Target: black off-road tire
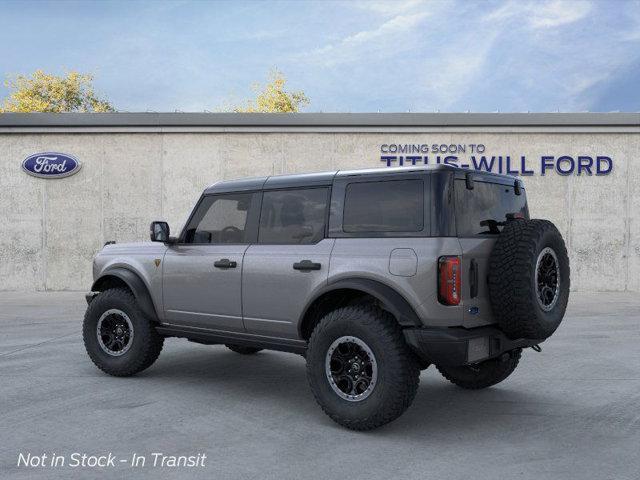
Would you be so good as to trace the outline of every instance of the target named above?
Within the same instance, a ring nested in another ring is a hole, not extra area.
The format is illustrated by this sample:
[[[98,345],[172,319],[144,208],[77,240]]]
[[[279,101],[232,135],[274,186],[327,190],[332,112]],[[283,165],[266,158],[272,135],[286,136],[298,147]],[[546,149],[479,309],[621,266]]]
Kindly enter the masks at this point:
[[[392,315],[374,306],[362,304],[343,307],[330,312],[323,317],[312,332],[307,351],[307,375],[313,393],[317,402],[326,414],[339,424],[352,430],[372,430],[396,419],[410,406],[417,392],[420,371],[417,359],[406,345],[400,328]],[[373,353],[377,364],[377,380],[369,396],[359,401],[349,401],[339,396],[330,385],[325,368],[327,353],[333,342],[343,336],[356,337],[366,344]]]
[[[570,275],[569,260],[565,244],[560,233],[553,223],[546,220],[532,220],[519,219],[510,221],[506,224],[497,240],[490,257],[488,282],[490,299],[493,313],[501,329],[512,339],[521,338],[544,340],[554,333],[562,321],[568,301],[570,285]],[[548,305],[549,309],[545,311],[538,300],[539,286],[536,282],[537,259],[550,250],[554,253],[558,264],[559,279],[557,299]]]
[[[244,355],[252,355],[264,349],[259,348],[253,347],[240,345],[226,344],[224,345],[230,350],[237,353]]]
[[[489,387],[497,384],[508,378],[518,365],[521,355],[521,349],[517,349],[498,358],[487,360],[478,364],[466,366],[450,367],[436,366],[439,372],[448,380],[454,384],[465,389],[475,390]]]
[[[142,312],[138,306],[135,297],[127,288],[113,288],[100,293],[91,302],[86,311],[83,324],[83,339],[86,350],[93,363],[101,370],[109,375],[122,377],[134,375],[151,366],[158,357],[163,347],[164,337],[157,333],[152,323]],[[98,340],[97,331],[97,326],[100,316],[109,309],[118,309],[125,313],[129,318],[133,326],[133,337],[131,345],[128,351],[120,356],[113,356],[103,350]]]

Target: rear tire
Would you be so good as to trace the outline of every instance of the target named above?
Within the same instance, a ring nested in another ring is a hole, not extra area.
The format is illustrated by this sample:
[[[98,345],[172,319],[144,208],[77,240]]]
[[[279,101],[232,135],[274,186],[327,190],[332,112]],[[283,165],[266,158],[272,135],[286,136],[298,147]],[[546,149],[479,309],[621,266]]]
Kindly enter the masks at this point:
[[[466,389],[474,390],[486,388],[492,386],[501,382],[511,375],[518,365],[521,355],[521,349],[517,349],[502,356],[494,359],[487,360],[478,364],[465,366],[449,367],[436,366],[438,370],[447,380],[460,387]]]
[[[371,305],[354,305],[335,310],[325,315],[312,332],[307,352],[307,376],[316,401],[327,415],[340,425],[353,430],[372,430],[396,419],[410,406],[417,392],[420,371],[417,359],[405,344],[401,329],[391,314]]]
[[[102,371],[113,376],[131,376],[151,366],[159,356],[163,346],[164,338],[158,334],[151,322],[142,312],[138,306],[135,297],[128,289],[120,288],[113,288],[105,291],[97,295],[91,302],[86,311],[83,324],[83,339],[86,350],[93,363]]]
[[[225,344],[226,347],[230,350],[237,353],[244,355],[252,355],[264,349],[261,348],[252,347],[246,346],[229,344]]]

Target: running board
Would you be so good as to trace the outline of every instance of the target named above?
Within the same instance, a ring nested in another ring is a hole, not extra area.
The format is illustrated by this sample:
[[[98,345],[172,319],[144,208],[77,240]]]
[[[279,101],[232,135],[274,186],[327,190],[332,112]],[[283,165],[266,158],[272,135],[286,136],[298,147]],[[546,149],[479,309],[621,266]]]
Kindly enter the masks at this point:
[[[293,353],[300,354],[304,354],[307,349],[307,345],[305,341],[290,339],[282,339],[270,337],[233,332],[210,331],[203,329],[197,329],[188,327],[171,325],[157,325],[156,331],[166,337],[174,337],[185,338],[196,343],[211,344],[230,344],[254,347]]]

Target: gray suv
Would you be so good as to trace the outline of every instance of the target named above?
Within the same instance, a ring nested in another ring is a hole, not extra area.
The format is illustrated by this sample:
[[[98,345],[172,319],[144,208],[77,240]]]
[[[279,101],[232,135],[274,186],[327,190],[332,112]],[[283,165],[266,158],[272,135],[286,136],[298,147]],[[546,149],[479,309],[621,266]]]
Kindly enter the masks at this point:
[[[524,348],[535,348],[555,331],[564,316],[569,294],[569,263],[563,239],[551,221],[529,219],[525,188],[518,178],[445,166],[364,170],[264,177],[218,182],[205,190],[179,235],[173,238],[166,222],[151,223],[151,243],[116,244],[110,241],[94,258],[93,280],[83,327],[84,344],[91,359],[102,371],[115,376],[130,376],[152,365],[159,355],[166,337],[182,337],[202,344],[223,344],[235,352],[248,355],[267,349],[297,353],[306,357],[308,379],[317,402],[332,419],[349,429],[368,430],[394,420],[408,408],[417,392],[420,370],[433,364],[445,378],[465,389],[481,389],[503,381],[515,370]]]

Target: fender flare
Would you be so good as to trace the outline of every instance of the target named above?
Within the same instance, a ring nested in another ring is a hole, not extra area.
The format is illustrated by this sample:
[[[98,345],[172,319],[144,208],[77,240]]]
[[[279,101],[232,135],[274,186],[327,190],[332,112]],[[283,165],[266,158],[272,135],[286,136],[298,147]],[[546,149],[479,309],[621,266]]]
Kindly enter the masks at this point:
[[[97,291],[101,291],[101,283],[105,281],[108,277],[115,277],[124,282],[132,292],[143,314],[153,321],[158,321],[159,317],[157,314],[152,298],[146,285],[138,274],[128,269],[121,267],[117,267],[104,271],[94,282],[91,288],[92,292]]]
[[[400,325],[404,327],[410,327],[421,326],[422,323],[412,307],[406,299],[393,288],[385,284],[375,280],[360,278],[349,278],[330,283],[317,292],[313,299],[306,304],[302,314],[299,319],[298,325],[301,325],[303,320],[309,311],[309,309],[318,298],[332,291],[343,289],[358,290],[370,295],[382,303],[385,309],[391,313],[397,320]]]

